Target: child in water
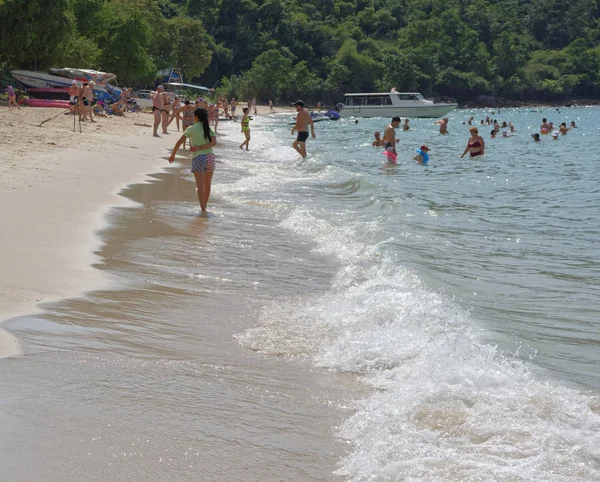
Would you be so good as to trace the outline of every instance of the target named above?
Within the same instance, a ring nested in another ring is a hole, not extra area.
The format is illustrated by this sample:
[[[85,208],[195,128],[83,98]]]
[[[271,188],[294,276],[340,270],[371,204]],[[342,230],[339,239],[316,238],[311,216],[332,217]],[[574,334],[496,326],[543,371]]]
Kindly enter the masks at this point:
[[[534,133],[533,135],[532,133],[532,137],[534,141],[535,142],[539,142],[541,141],[540,136],[540,134],[538,133]]]
[[[414,158],[415,161],[420,164],[424,165],[428,165],[429,159],[429,152],[430,150],[426,145],[422,145],[420,148],[416,149],[417,154]]]

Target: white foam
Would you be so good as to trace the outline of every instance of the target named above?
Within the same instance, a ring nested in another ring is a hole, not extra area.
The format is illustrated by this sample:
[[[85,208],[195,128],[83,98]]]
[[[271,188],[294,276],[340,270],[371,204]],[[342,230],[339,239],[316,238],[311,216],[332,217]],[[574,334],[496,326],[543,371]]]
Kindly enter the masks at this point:
[[[318,253],[335,257],[342,265],[326,295],[297,299],[272,305],[263,312],[259,325],[238,336],[239,342],[250,349],[276,355],[311,357],[317,366],[336,371],[355,373],[374,390],[372,395],[356,404],[354,414],[340,427],[339,434],[351,444],[352,450],[341,464],[338,474],[353,482],[380,480],[415,481],[498,480],[581,481],[600,480],[600,397],[561,384],[536,367],[481,341],[477,320],[451,299],[424,286],[418,276],[391,255],[379,223],[291,203],[281,226],[299,235],[314,239]],[[336,175],[333,171],[322,170],[323,177]]]

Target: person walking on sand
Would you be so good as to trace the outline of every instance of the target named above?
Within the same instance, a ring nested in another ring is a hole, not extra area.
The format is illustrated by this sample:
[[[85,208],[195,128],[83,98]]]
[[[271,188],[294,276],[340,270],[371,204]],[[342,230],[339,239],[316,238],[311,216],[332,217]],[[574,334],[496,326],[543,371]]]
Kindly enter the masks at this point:
[[[93,100],[93,88],[96,84],[92,81],[88,82],[84,82],[81,96],[80,119],[81,120],[85,121],[86,117],[89,115],[91,123],[94,123],[92,106]]]
[[[180,127],[181,115],[182,105],[178,97],[176,95],[171,105],[172,113],[167,124],[168,127],[172,122],[175,118],[176,123],[177,131],[180,132]]]
[[[234,97],[231,101],[230,103],[231,111],[231,118],[235,121],[236,116],[236,112],[237,102]]]
[[[309,136],[308,127],[310,127],[312,138],[316,138],[313,120],[308,111],[304,109],[304,105],[303,101],[299,100],[292,104],[295,106],[297,113],[295,126],[294,126],[291,131],[292,136],[297,130],[297,138],[291,146],[301,155],[302,159],[307,157],[305,143]]]
[[[16,94],[13,87],[9,84],[7,87],[8,101],[8,106],[10,110],[13,106],[20,110],[20,107],[17,102],[16,98]]]
[[[163,134],[169,134],[167,130],[170,114],[171,105],[171,101],[170,94],[163,90],[161,93],[163,103],[163,107],[161,111],[161,120],[162,130]]]
[[[177,152],[180,147],[188,137],[191,144],[190,151],[194,152],[194,156],[192,160],[191,171],[194,175],[196,183],[198,200],[200,204],[201,214],[207,213],[207,205],[210,197],[212,177],[215,169],[216,159],[212,149],[217,143],[215,135],[211,130],[209,126],[209,120],[207,111],[203,109],[196,109],[194,112],[194,124],[186,129],[181,137],[175,145],[169,158],[169,163],[173,163]]]
[[[68,91],[70,98],[70,113],[75,115],[79,115],[80,106],[79,106],[81,94],[81,89],[78,84],[76,80],[72,80],[71,86],[70,86]]]
[[[160,137],[158,134],[158,128],[161,123],[161,119],[163,108],[163,100],[162,93],[164,89],[160,84],[156,90],[151,94],[153,103],[152,110],[154,118],[153,133],[153,137]]]
[[[269,114],[275,113],[274,106],[272,100],[269,100]]]
[[[253,98],[252,101],[253,112],[254,116],[256,116],[258,115],[257,110],[256,98]]]
[[[469,129],[470,133],[470,137],[467,145],[463,153],[459,158],[463,158],[468,151],[471,157],[483,156],[485,148],[485,143],[482,137],[478,133],[478,128],[474,126]]]
[[[191,126],[194,125],[194,113],[195,109],[189,100],[185,100],[182,109],[181,107],[182,123],[182,128],[184,131]],[[183,147],[185,150],[186,142],[184,138]]]
[[[249,151],[249,143],[251,138],[250,135],[250,129],[249,124],[250,120],[249,115],[249,108],[243,108],[243,117],[241,121],[241,131],[245,136],[245,140],[239,147],[242,151],[245,144],[246,150]]]

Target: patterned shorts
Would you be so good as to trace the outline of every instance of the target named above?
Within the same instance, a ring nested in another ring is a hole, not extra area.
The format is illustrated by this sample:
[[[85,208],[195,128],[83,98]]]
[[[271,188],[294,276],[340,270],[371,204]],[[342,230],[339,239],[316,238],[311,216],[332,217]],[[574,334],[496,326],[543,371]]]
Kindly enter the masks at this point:
[[[216,159],[214,154],[201,154],[193,158],[191,172],[199,172],[214,171],[215,169]]]

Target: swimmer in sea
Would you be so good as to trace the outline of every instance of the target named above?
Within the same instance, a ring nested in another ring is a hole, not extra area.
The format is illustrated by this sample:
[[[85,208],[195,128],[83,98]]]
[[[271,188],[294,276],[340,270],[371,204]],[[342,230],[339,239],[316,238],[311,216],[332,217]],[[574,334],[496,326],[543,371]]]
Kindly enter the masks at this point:
[[[403,131],[407,131],[410,130],[409,119],[405,117],[403,127]]]
[[[491,134],[490,132],[490,136],[492,139],[496,137],[496,133],[497,133],[496,129],[492,129]]]
[[[570,124],[570,129],[578,128],[577,127],[575,121],[571,121]]]
[[[484,155],[485,147],[485,143],[482,137],[479,136],[477,127],[473,126],[469,129],[470,133],[470,137],[467,145],[463,153],[459,158],[463,158],[468,151],[471,157],[476,157]]]
[[[442,120],[434,122],[437,124],[439,124],[439,133],[444,135],[449,133],[448,132],[447,128],[448,126],[448,122],[449,122],[448,118],[443,118]]]
[[[534,133],[533,135],[532,133],[532,137],[534,141],[535,142],[539,142],[541,141],[540,136],[540,134],[538,133]]]
[[[430,149],[425,145],[423,145],[419,147],[421,148],[416,149],[417,155],[414,159],[418,163],[424,165],[428,165],[429,159],[429,153]]]
[[[381,147],[385,145],[385,141],[380,137],[380,133],[381,132],[377,131],[374,134],[374,138],[376,139],[372,142],[372,146],[377,147]]]
[[[542,123],[540,126],[540,133],[542,134],[546,134],[550,133],[552,129],[552,125],[548,123],[546,118],[544,118],[542,119]]]
[[[559,131],[561,135],[565,135],[567,134],[569,130],[567,127],[566,122],[563,122],[560,124]]]

